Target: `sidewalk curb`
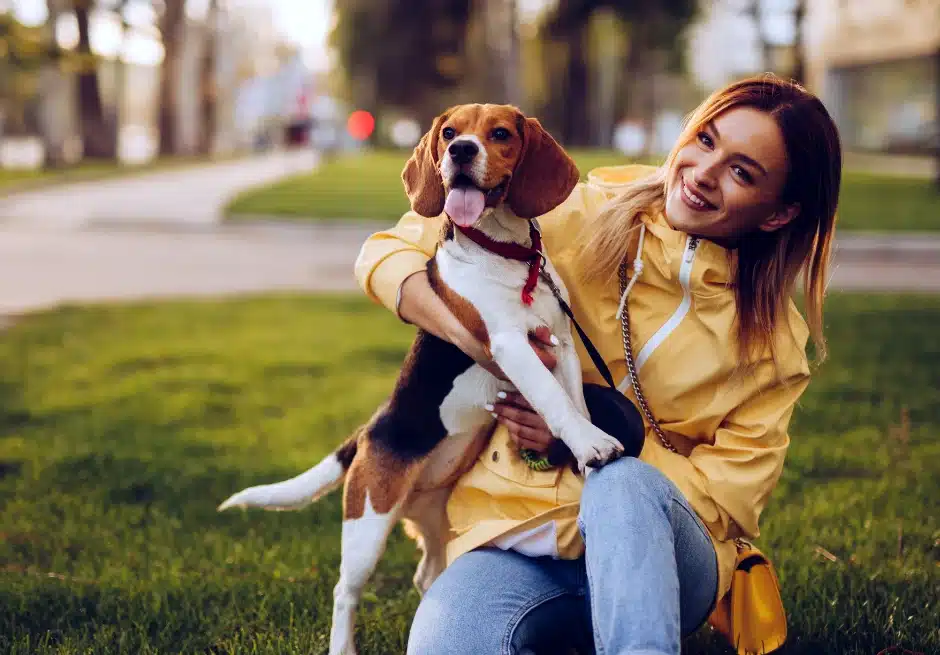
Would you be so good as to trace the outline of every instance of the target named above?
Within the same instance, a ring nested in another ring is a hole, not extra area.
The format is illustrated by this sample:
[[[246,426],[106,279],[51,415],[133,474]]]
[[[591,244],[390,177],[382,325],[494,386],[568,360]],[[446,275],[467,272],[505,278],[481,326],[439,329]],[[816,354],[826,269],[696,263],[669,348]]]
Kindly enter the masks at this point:
[[[904,255],[929,258],[940,263],[940,232],[883,232],[860,231],[856,232],[844,232],[836,237],[834,248],[836,253],[858,258],[867,256]],[[314,234],[325,231],[342,231],[371,233],[392,228],[397,222],[393,219],[382,221],[371,219],[324,219],[308,217],[287,218],[276,215],[250,214],[227,215],[218,226],[227,229],[245,228],[249,231],[279,230],[294,231],[299,234]]]

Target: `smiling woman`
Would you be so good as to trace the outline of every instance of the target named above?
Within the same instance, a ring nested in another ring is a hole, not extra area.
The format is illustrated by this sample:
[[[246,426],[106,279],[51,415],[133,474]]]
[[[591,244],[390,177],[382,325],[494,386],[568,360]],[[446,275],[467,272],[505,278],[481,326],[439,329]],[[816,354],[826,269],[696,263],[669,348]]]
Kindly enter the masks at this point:
[[[679,150],[666,204],[666,212],[673,226],[696,235],[722,241],[729,246],[734,245],[735,235],[747,234],[756,230],[772,231],[786,224],[798,214],[799,206],[794,204],[778,208],[777,203],[787,175],[786,147],[772,117],[756,109],[743,107],[728,112],[707,124],[695,135],[695,139]]]
[[[680,638],[700,625],[731,589],[741,537],[758,537],[758,520],[782,471],[791,414],[809,381],[808,337],[815,339],[817,356],[825,356],[822,308],[841,177],[841,153],[837,131],[821,101],[801,87],[770,75],[744,80],[717,91],[692,114],[667,160],[660,167],[616,166],[592,171],[561,206],[538,218],[545,247],[571,295],[573,314],[621,383],[617,387],[643,410],[647,429],[641,456],[608,463],[583,481],[568,469],[531,471],[518,448],[547,449],[555,435],[518,393],[492,399],[498,424],[485,454],[454,485],[447,512],[453,533],[447,547],[449,565],[421,601],[410,636],[409,653],[563,652],[562,644],[612,652],[680,653]],[[362,247],[356,270],[363,289],[406,320],[449,339],[485,366],[490,361],[471,333],[446,327],[460,324],[430,288],[424,270],[441,225],[410,212],[394,229],[375,235]],[[794,281],[803,269],[807,319],[802,318],[793,300]],[[773,614],[775,630],[749,635],[760,643],[779,643],[780,615]],[[599,380],[593,362],[584,354],[581,363],[585,381]],[[755,602],[780,607],[769,594]]]

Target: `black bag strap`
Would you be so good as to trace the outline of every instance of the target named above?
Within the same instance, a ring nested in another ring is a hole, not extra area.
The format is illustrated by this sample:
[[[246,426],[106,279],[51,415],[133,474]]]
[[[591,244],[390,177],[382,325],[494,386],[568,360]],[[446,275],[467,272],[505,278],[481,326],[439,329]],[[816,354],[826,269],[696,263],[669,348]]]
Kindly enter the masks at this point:
[[[613,379],[612,374],[598,351],[576,320],[570,307],[563,297],[558,287],[543,265],[541,272],[543,278],[551,290],[558,302],[562,310],[571,320],[588,353],[602,376],[609,386],[613,389],[619,391]]]

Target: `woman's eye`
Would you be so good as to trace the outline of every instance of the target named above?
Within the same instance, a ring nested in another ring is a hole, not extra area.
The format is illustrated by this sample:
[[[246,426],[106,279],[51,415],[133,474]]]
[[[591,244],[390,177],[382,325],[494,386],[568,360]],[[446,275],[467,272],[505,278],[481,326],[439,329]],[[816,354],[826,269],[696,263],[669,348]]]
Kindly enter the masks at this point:
[[[445,140],[450,140],[454,138],[456,134],[455,129],[451,127],[447,127],[442,130],[442,135]]]
[[[732,167],[733,173],[740,179],[747,184],[751,184],[753,182],[753,178],[743,167],[736,165]]]
[[[706,132],[699,132],[697,136],[700,143],[706,147],[710,148],[714,145],[711,138]]]
[[[493,133],[493,138],[497,140],[505,140],[509,138],[510,134],[508,130],[504,128],[496,128]]]

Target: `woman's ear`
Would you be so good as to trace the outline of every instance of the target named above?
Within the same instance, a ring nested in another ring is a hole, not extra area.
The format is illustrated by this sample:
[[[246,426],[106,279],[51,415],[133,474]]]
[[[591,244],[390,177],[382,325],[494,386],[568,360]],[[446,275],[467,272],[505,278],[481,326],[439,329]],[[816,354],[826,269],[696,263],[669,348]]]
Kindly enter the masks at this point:
[[[758,227],[765,232],[774,232],[784,227],[798,217],[801,209],[799,203],[794,203],[776,211]]]

